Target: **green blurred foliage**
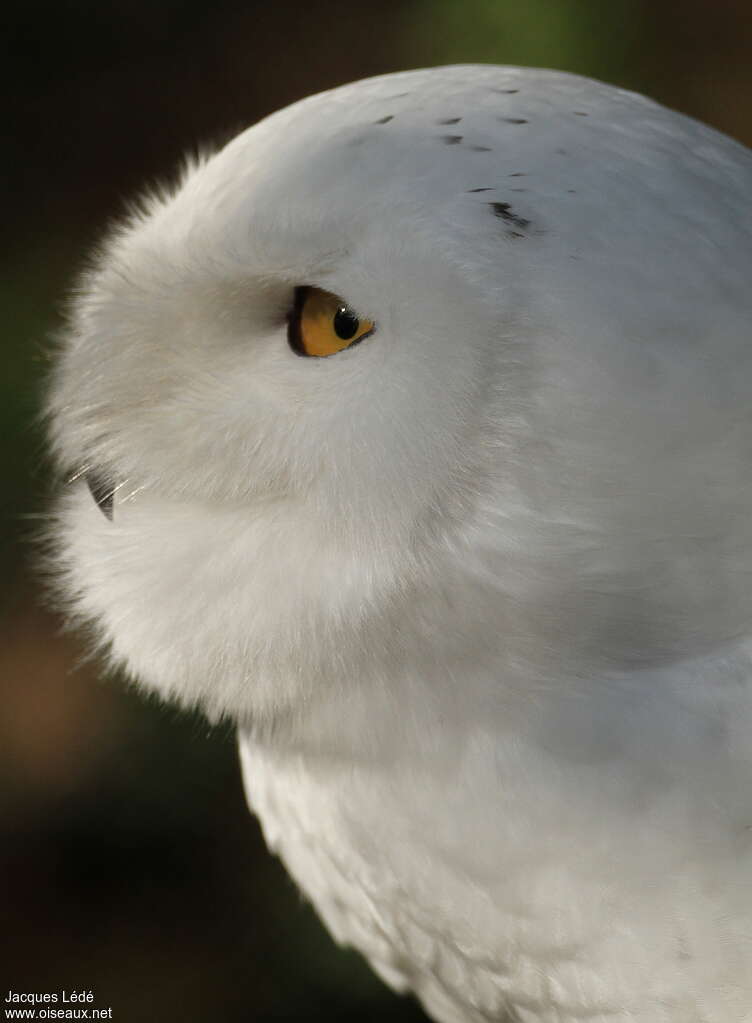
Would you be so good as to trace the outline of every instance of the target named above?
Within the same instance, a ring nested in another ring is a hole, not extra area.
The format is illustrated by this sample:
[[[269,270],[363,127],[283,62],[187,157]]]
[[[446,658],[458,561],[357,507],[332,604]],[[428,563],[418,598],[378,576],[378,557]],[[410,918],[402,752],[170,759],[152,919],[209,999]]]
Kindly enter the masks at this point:
[[[642,6],[629,0],[611,0],[607,5],[600,0],[527,0],[517,3],[505,3],[498,0],[418,0],[409,11],[410,29],[402,43],[404,54],[419,53],[428,65],[464,62],[510,64],[557,68],[625,84],[631,78],[640,78],[631,61],[634,47],[641,34]]]

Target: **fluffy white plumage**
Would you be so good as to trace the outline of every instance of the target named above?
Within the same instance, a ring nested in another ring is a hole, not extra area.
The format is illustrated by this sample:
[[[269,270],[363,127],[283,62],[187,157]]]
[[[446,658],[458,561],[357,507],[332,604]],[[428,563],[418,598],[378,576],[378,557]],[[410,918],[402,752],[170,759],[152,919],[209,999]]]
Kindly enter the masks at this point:
[[[248,795],[269,839],[338,939],[358,946],[390,984],[414,990],[439,1021],[734,1023],[752,1018],[752,574],[751,373],[752,155],[719,133],[630,93],[566,74],[514,68],[454,67],[383,76],[309,98],[264,120],[189,172],[174,194],[153,200],[109,241],[81,291],[52,387],[53,437],[60,463],[88,477],[99,497],[116,485],[113,521],[102,514],[80,477],[67,491],[59,514],[60,563],[73,606],[136,680],[167,697],[237,720]],[[287,343],[287,322],[296,286],[332,291],[377,325],[372,337],[329,358],[300,358]]]

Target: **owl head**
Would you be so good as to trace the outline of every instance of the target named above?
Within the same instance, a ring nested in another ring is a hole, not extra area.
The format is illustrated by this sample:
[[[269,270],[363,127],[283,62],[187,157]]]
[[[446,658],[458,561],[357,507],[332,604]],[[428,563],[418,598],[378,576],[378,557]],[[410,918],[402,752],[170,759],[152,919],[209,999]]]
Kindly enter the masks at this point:
[[[215,155],[191,164],[176,189],[150,198],[105,241],[78,290],[50,388],[51,437],[66,482],[54,525],[60,573],[74,615],[88,621],[114,661],[162,695],[241,719],[301,709],[335,686],[389,687],[395,678],[419,675],[454,686],[459,664],[501,681],[513,665],[609,665],[681,655],[689,642],[713,642],[736,631],[749,609],[737,554],[748,533],[746,455],[750,226],[739,219],[752,183],[749,153],[713,132],[630,93],[561,73],[490,67],[443,68],[382,76],[305,99],[253,126]],[[722,260],[730,245],[747,258]]]

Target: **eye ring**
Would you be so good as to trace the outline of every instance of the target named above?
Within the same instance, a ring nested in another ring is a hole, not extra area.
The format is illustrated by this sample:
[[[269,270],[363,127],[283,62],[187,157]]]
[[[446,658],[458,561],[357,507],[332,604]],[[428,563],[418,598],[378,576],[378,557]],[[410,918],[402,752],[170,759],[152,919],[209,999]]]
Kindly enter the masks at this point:
[[[292,309],[288,317],[288,341],[292,350],[299,356],[321,358],[328,357],[353,346],[371,335],[375,329],[375,323],[360,316],[341,297],[317,287],[304,285],[296,287]]]

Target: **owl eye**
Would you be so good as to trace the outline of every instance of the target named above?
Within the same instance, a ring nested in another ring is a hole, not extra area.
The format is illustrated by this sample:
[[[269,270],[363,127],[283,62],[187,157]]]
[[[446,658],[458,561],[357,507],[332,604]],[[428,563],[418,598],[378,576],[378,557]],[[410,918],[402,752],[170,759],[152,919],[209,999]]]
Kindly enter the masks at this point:
[[[288,320],[288,338],[291,347],[296,354],[303,356],[326,357],[352,346],[372,333],[375,326],[372,321],[361,318],[339,297],[329,292],[310,286],[296,287],[294,305]]]

